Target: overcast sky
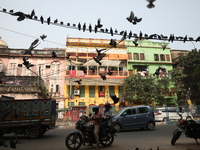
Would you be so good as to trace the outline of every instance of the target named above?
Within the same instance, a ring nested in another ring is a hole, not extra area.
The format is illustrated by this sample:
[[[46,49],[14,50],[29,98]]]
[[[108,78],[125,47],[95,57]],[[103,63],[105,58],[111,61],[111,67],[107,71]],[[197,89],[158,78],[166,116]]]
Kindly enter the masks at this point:
[[[200,0],[156,0],[155,4],[155,8],[150,9],[145,6],[149,3],[145,0],[103,0],[99,1],[93,0],[34,0],[33,1],[27,0],[0,0],[0,9],[6,8],[8,12],[11,9],[29,14],[34,9],[37,17],[43,16],[45,20],[49,17],[53,20],[57,19],[65,23],[76,24],[80,22],[82,25],[86,22],[87,28],[90,24],[94,27],[100,17],[104,29],[106,28],[110,29],[110,27],[119,31],[126,30],[139,34],[140,31],[149,35],[152,34],[161,34],[169,36],[170,34],[174,34],[176,36],[183,36],[193,37],[195,40],[200,34],[200,12],[199,8],[200,4]],[[9,48],[23,48],[27,49],[34,40],[43,34],[47,35],[46,41],[40,43],[40,44],[37,48],[41,49],[46,48],[65,48],[66,39],[67,37],[82,38],[115,39],[121,39],[121,36],[117,35],[111,36],[110,34],[89,32],[87,31],[83,32],[76,29],[67,28],[53,25],[42,24],[37,21],[27,19],[23,21],[17,21],[17,17],[0,12],[0,35],[4,41],[8,44]],[[187,43],[179,42],[170,43],[171,49],[188,50],[194,49],[194,47],[200,50],[200,42],[185,42]],[[142,18],[142,21],[136,25],[129,23],[126,19],[130,14],[132,10],[135,15]]]

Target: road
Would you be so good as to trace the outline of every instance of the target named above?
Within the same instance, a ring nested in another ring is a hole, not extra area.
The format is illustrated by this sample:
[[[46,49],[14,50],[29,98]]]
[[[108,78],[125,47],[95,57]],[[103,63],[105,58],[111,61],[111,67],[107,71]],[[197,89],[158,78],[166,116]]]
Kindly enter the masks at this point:
[[[176,150],[199,150],[200,146],[196,144],[195,140],[194,139],[186,138],[183,134],[174,146],[171,146],[170,142],[172,137],[172,133],[173,131],[176,127],[176,125],[157,125],[155,131],[141,130],[125,131],[117,133],[117,136],[112,146],[107,148],[101,146],[100,149],[105,150],[135,150],[137,146],[141,150],[148,150],[152,147],[152,150],[157,150],[157,146],[161,150],[167,150],[171,149]],[[65,146],[65,139],[67,135],[71,132],[75,130],[73,127],[69,127],[71,128],[63,129],[57,129],[49,131],[41,138],[37,139],[30,139],[26,138],[23,136],[18,136],[18,140],[19,139],[21,143],[16,145],[17,146],[16,150],[68,150]],[[7,144],[9,144],[9,141],[14,138],[13,134],[11,134],[4,136],[4,140],[5,139]],[[82,146],[79,150],[91,150],[95,148],[95,147]],[[8,148],[0,147],[1,150],[10,150],[10,148]]]

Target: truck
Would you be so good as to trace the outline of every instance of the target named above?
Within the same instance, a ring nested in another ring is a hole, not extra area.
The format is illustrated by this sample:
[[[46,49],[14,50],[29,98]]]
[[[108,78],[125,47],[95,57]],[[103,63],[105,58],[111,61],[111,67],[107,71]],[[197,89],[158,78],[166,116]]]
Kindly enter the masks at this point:
[[[47,131],[55,128],[56,120],[56,101],[53,99],[16,99],[18,100],[12,99],[0,99],[0,138],[5,134],[7,134],[14,133],[15,135],[22,134],[32,139],[38,138],[41,136]]]

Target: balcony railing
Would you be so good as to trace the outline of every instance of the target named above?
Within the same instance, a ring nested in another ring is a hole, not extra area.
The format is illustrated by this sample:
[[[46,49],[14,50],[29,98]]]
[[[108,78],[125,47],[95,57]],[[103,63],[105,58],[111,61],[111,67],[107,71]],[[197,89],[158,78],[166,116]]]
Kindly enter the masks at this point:
[[[113,77],[118,77],[122,76],[124,77],[128,76],[128,72],[126,71],[110,71],[111,73],[110,75],[106,74],[109,72],[103,71],[95,71],[93,72],[92,70],[88,70],[85,72],[82,70],[66,70],[66,74],[67,76],[76,77],[80,77],[95,76],[99,76],[99,74],[100,74]]]

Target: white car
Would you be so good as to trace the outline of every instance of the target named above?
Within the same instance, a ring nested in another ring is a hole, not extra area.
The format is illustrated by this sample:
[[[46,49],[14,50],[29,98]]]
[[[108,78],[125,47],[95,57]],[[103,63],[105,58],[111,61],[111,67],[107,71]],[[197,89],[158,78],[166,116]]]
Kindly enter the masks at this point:
[[[193,117],[190,112],[187,112],[181,111],[177,108],[173,107],[161,107],[159,108],[155,108],[154,110],[155,120],[158,121],[176,120],[180,119],[180,117],[178,113],[180,113],[182,115],[183,119],[185,119],[189,118],[193,119]]]

